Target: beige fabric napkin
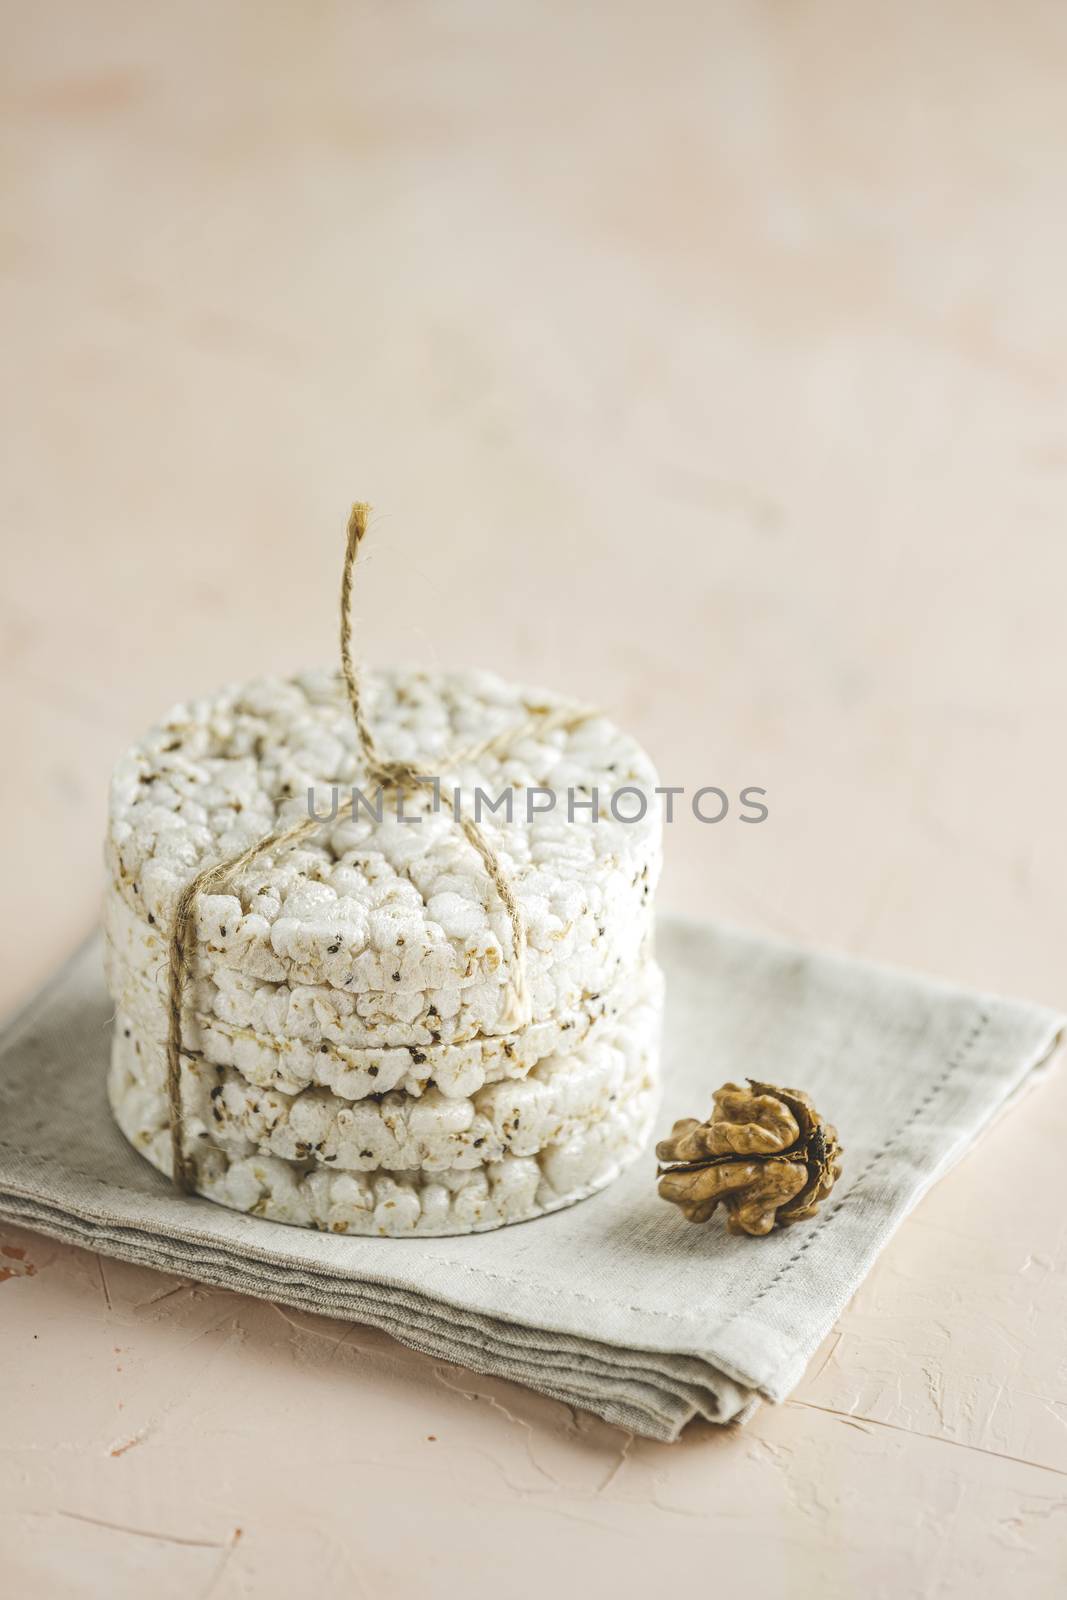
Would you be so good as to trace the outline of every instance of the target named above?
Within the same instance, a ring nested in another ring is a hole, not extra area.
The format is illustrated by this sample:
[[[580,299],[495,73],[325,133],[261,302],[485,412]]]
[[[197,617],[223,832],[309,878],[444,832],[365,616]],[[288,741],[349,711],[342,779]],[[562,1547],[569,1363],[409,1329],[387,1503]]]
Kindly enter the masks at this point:
[[[726,928],[668,919],[659,928],[658,951],[668,977],[662,1132],[680,1115],[707,1113],[713,1086],[748,1076],[804,1088],[838,1128],[845,1150],[844,1177],[818,1217],[759,1241],[729,1236],[719,1220],[694,1228],[656,1196],[652,1153],[606,1192],[561,1213],[487,1234],[432,1240],[376,1240],[321,1234],[245,1217],[200,1199],[179,1197],[124,1141],[111,1122],[104,1091],[111,1014],[97,938],[81,949],[8,1028],[0,1041],[0,1216],[94,1250],[294,1306],[377,1325],[410,1346],[479,1371],[501,1375],[657,1439],[672,1440],[694,1415],[721,1422],[744,1420],[759,1398],[783,1399],[892,1233],[928,1186],[945,1172],[1029,1073],[1048,1058],[1064,1023],[1058,1015],[1034,1005],[977,995],[826,954],[812,953]]]

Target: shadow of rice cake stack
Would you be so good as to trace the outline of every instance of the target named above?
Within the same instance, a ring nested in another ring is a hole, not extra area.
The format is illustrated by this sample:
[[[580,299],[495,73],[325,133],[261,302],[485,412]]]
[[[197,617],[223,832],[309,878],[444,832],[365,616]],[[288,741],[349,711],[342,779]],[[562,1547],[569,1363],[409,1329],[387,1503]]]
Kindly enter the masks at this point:
[[[653,899],[662,856],[655,769],[637,743],[602,716],[485,673],[385,672],[368,679],[357,706],[354,676],[323,671],[250,683],[177,708],[120,759],[110,790],[105,921],[107,978],[116,1009],[108,1097],[128,1141],[165,1174],[181,1165],[185,1187],[228,1207],[281,1222],[350,1234],[421,1236],[476,1232],[548,1213],[599,1191],[647,1147],[657,1106],[662,979],[652,955]],[[172,942],[182,894],[210,866],[235,861],[226,882],[190,900],[187,978],[174,991]],[[375,771],[408,763],[443,774],[440,785],[400,784],[376,796]],[[494,800],[511,789],[514,818],[482,809],[475,849],[458,816],[473,813],[476,787]],[[640,821],[617,820],[607,798],[625,784],[649,796]],[[567,791],[581,801],[597,790],[599,815],[567,815]],[[526,792],[553,791],[556,808],[527,817]],[[353,707],[375,731],[369,760]],[[271,842],[280,829],[304,823],[295,844]],[[365,801],[329,814],[356,787]],[[308,823],[309,790],[324,821]],[[442,797],[459,791],[459,814]]]

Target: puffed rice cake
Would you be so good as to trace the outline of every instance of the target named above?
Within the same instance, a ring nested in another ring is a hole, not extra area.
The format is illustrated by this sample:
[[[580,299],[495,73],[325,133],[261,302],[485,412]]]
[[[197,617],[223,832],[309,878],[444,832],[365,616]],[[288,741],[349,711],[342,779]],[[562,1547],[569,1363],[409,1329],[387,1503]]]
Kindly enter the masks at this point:
[[[444,806],[432,814],[429,790],[403,802],[420,823],[398,822],[386,803],[381,824],[365,814],[324,825],[312,842],[256,861],[235,880],[230,894],[202,896],[198,904],[198,972],[207,977],[232,971],[260,982],[331,994],[342,1041],[350,1046],[456,1043],[508,1030],[511,927],[478,857]],[[178,708],[120,759],[111,784],[107,851],[112,883],[135,917],[127,956],[134,967],[139,933],[160,966],[178,893],[194,872],[307,815],[307,790],[314,787],[319,811],[329,810],[331,788],[367,784],[343,684],[334,673],[308,674],[289,680],[266,679]],[[484,755],[446,775],[469,791],[476,782],[492,798],[517,786],[520,808],[513,823],[484,814],[481,822],[515,886],[528,930],[527,976],[534,1022],[565,1015],[631,965],[646,938],[661,858],[661,824],[654,769],[639,745],[601,716]],[[485,673],[392,673],[368,680],[369,714],[383,751],[390,759],[417,759],[428,769],[452,752],[505,734],[539,710],[565,711],[559,697],[509,684]],[[623,787],[639,788],[649,799],[641,821],[618,821],[608,809],[609,795]],[[522,814],[523,791],[551,786],[560,795],[556,810],[526,823]],[[565,792],[586,800],[594,787],[600,800],[598,821],[567,821]]]
[[[404,796],[406,816],[334,818],[298,847],[258,857],[228,888],[197,902],[196,954],[182,1012],[185,1131],[202,1194],[275,1219],[362,1233],[467,1232],[555,1209],[604,1185],[641,1146],[655,1099],[660,980],[651,958],[652,898],[660,867],[660,816],[654,769],[636,743],[600,716],[511,738],[514,729],[565,703],[480,673],[390,673],[368,683],[369,714],[384,756],[446,768],[445,784],[460,784],[468,816],[475,784],[493,799],[510,787],[516,795],[515,821],[484,814],[480,824],[502,860],[526,921],[531,1022],[517,1030],[510,1009],[511,924],[479,859],[445,806],[434,815],[427,790]],[[371,801],[343,684],[335,674],[311,673],[289,680],[266,679],[178,708],[119,761],[112,784],[107,849],[111,880],[105,907],[108,981],[117,1009],[110,1091],[119,1126],[158,1167],[170,1169],[165,1077],[167,938],[179,890],[202,868],[305,816],[310,789],[320,815],[358,783]],[[608,797],[622,787],[647,797],[637,822],[614,815]],[[558,812],[524,819],[525,790],[555,790]],[[599,805],[566,818],[567,792]],[[478,753],[453,765],[444,758],[472,746]]]
[[[397,1092],[350,1103],[319,1089],[294,1096],[250,1086],[237,1072],[195,1060],[187,1063],[186,1147],[192,1154],[196,1191],[228,1206],[278,1221],[346,1233],[391,1236],[466,1233],[529,1219],[573,1203],[606,1186],[646,1146],[658,1104],[658,1051],[662,978],[650,962],[638,1000],[600,1035],[563,1054],[543,1058],[524,1078],[491,1084],[466,1100],[449,1099],[432,1088],[419,1099]],[[120,1012],[116,1020],[108,1088],[115,1119],[129,1141],[163,1172],[170,1174],[172,1157],[162,1049],[144,1042]]]
[[[289,987],[223,969],[189,980],[182,1037],[191,1052],[218,1066],[235,1066],[251,1083],[292,1093],[317,1084],[351,1100],[397,1088],[418,1096],[431,1081],[447,1095],[468,1096],[484,1083],[525,1074],[532,1065],[561,1046],[573,1047],[606,1018],[616,1015],[627,1002],[649,958],[651,913],[641,918],[647,936],[633,963],[617,971],[610,989],[602,993],[583,992],[570,1012],[506,1032],[451,1044],[352,1045],[352,1032],[336,991],[325,985]],[[130,955],[127,931],[136,920],[123,899],[110,890],[105,897],[105,969],[112,999],[147,1040],[165,1042],[168,1027],[166,941],[152,929],[138,935],[145,948]]]

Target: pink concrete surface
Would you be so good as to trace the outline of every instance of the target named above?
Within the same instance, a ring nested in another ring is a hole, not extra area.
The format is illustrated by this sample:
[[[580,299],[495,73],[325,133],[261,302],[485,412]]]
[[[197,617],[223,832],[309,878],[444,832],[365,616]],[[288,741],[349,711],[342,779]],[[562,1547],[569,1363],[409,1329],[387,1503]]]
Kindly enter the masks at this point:
[[[4,1011],[40,982],[95,918],[107,772],[121,746],[175,700],[233,677],[333,660],[337,569],[348,501],[368,497],[379,514],[360,599],[360,647],[368,659],[487,664],[600,701],[644,738],[668,783],[769,789],[766,825],[673,826],[662,902],[1064,1006],[1065,501],[1067,13],[1058,5],[778,3],[94,4],[4,5],[3,486]],[[1061,1189],[1067,1082],[1061,1074],[1011,1110],[903,1227],[790,1400],[738,1431],[696,1426],[676,1448],[652,1445],[511,1386],[433,1364],[362,1328],[301,1317],[0,1228],[0,1536],[8,1592],[21,1597],[510,1596],[724,1592],[832,1600],[1061,1594],[1067,1574],[1067,1244]]]

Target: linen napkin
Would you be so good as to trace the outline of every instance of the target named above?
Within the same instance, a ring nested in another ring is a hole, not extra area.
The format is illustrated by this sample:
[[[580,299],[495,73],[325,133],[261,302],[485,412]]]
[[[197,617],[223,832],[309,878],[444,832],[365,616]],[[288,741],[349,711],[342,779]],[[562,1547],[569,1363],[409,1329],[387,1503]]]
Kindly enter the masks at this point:
[[[102,979],[100,941],[95,937],[62,968],[0,1038],[0,1217],[90,1249],[299,1308],[375,1325],[431,1356],[511,1379],[652,1438],[673,1441],[692,1417],[742,1422],[761,1398],[784,1399],[901,1219],[1055,1046],[1064,1019],[1036,1006],[972,993],[718,926],[667,919],[658,928],[658,953],[668,976],[661,1138],[678,1115],[708,1115],[712,1088],[747,1076],[804,1089],[838,1129],[845,1152],[843,1177],[817,1217],[758,1240],[726,1234],[720,1214],[694,1227],[656,1196],[653,1152],[606,1191],[565,1211],[489,1233],[455,1238],[383,1240],[320,1234],[236,1214],[199,1198],[180,1197],[124,1140],[112,1123],[104,1091],[112,1007]]]

